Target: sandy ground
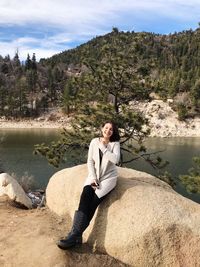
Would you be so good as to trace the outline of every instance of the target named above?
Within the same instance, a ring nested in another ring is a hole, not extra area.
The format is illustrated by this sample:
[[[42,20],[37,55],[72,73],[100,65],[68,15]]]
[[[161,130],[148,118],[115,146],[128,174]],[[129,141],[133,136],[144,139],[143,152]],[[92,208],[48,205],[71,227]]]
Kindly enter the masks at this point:
[[[66,251],[60,250],[56,245],[56,240],[70,229],[71,222],[71,218],[63,218],[57,217],[49,211],[46,207],[41,209],[27,210],[17,208],[11,205],[11,203],[4,197],[0,197],[0,267],[60,267],[97,267],[110,266],[117,267],[128,266],[120,262],[119,262],[107,255],[93,253],[92,248],[85,243],[80,247]]]
[[[36,128],[57,129],[62,129],[62,128],[67,126],[67,122],[63,121],[46,121],[28,120],[18,121],[4,120],[0,120],[0,128],[3,129],[24,129],[31,128],[38,129]]]

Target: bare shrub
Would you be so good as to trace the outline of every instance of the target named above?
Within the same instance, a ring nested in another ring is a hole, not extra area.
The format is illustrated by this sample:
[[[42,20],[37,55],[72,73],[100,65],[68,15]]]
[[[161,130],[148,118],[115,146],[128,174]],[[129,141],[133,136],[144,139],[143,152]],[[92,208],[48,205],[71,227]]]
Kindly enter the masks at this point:
[[[188,104],[186,105],[191,104],[190,98],[189,97],[189,93],[185,92],[181,92],[183,93],[178,93],[175,98],[174,100],[175,104],[181,104],[179,103],[184,104]]]

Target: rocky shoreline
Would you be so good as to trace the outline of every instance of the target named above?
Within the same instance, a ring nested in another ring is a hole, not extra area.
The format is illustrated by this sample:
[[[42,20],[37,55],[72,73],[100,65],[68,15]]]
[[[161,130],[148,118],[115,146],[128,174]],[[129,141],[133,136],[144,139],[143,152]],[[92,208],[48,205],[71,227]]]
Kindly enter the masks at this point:
[[[7,119],[4,117],[0,117],[0,129],[61,129],[65,127],[68,127],[69,122],[69,118],[65,116],[55,113],[51,113],[44,116],[39,117],[35,119],[23,119],[21,120]]]
[[[38,129],[42,128],[47,129],[57,129],[65,127],[65,126],[63,123],[55,122],[42,121],[30,120],[14,121],[16,120],[7,120],[9,121],[3,120],[1,118],[0,123],[0,129],[35,129],[39,128]]]
[[[137,107],[136,109],[141,112],[149,121],[149,125],[151,129],[150,137],[200,137],[200,118],[188,119],[185,121],[179,121],[177,113],[171,108],[168,102],[164,102],[161,100],[153,100],[150,102],[133,102],[132,104],[133,108]],[[0,130],[3,129],[61,129],[64,127],[68,127],[70,118],[65,116],[56,110],[54,113],[50,113],[44,116],[40,117],[36,119],[24,120],[8,120],[2,117],[0,119]]]
[[[137,109],[144,114],[144,115],[149,121],[149,125],[151,129],[150,137],[200,137],[200,118],[188,119],[184,121],[180,121],[178,118],[178,114],[171,108],[168,102],[164,102],[161,100],[154,100],[150,102],[141,102],[133,103],[133,105],[137,106]]]

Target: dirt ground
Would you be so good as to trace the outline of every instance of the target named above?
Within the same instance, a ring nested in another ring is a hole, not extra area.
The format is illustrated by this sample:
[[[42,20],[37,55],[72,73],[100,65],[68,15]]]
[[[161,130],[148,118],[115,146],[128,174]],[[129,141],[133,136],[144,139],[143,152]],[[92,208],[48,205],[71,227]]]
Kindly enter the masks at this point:
[[[56,240],[65,235],[70,228],[71,222],[71,218],[61,218],[54,215],[45,206],[45,208],[30,210],[21,209],[14,206],[4,197],[0,197],[0,267],[46,267],[93,267],[114,266],[115,267],[128,266],[117,261],[108,255],[93,253],[92,248],[85,243],[79,248],[75,248],[65,251],[59,249],[56,245]]]

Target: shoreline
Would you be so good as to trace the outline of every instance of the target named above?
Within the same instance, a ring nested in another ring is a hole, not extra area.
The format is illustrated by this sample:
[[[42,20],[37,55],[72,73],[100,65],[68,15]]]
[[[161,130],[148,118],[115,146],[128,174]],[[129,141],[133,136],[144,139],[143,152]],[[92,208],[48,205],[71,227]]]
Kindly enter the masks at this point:
[[[130,104],[133,108],[135,110],[141,113],[149,122],[149,126],[148,126],[151,130],[149,137],[159,137],[163,138],[178,137],[200,137],[200,117],[189,118],[184,121],[180,121],[178,118],[178,114],[173,110],[169,103],[161,100],[154,100],[150,101],[145,101],[141,102],[135,101]],[[33,129],[38,130],[38,129],[45,130],[61,130],[64,128],[70,128],[70,123],[71,117],[68,117],[59,110],[55,110],[34,119],[20,119],[16,120],[12,119],[8,119],[4,116],[0,118],[0,130],[29,130]]]
[[[0,130],[6,129],[10,130],[23,129],[62,129],[62,128],[67,126],[67,122],[63,122],[47,121],[28,120],[18,120],[20,121],[12,120],[0,120]]]
[[[62,130],[62,129],[67,127],[69,122],[69,118],[68,120],[57,121],[37,120],[38,119],[21,120],[15,121],[17,120],[7,120],[3,119],[5,120],[0,120],[0,131],[3,130],[40,130],[38,129],[45,130]],[[155,125],[151,125],[151,134],[148,136],[151,137],[169,138],[172,137],[200,137],[200,130],[188,128],[186,125],[188,124],[182,122],[181,124],[182,124],[180,128],[176,126],[176,129],[166,129],[166,126],[157,128]]]

